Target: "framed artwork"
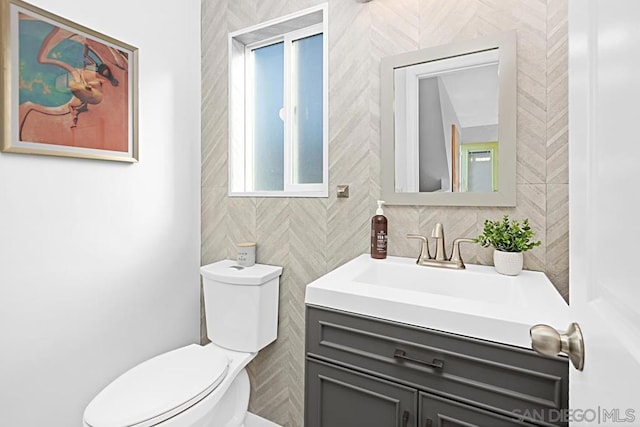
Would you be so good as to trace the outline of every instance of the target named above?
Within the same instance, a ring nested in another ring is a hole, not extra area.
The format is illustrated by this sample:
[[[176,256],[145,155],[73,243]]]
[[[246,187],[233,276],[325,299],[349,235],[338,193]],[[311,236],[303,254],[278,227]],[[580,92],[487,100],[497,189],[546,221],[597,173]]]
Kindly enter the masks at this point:
[[[2,51],[0,62],[2,73],[2,101],[2,152],[35,154],[133,162],[138,161],[137,120],[137,49],[131,46],[19,0],[0,0]]]

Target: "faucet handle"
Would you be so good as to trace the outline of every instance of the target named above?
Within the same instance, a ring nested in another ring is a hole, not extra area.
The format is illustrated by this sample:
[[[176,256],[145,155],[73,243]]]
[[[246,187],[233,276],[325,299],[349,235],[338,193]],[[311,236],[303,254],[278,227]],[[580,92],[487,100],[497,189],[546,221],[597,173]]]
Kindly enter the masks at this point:
[[[450,261],[455,262],[458,268],[462,269],[466,268],[461,256],[460,251],[460,243],[475,243],[475,239],[465,238],[458,238],[453,241],[452,253]]]
[[[432,231],[432,233],[431,237],[433,238],[440,239],[444,239],[444,229],[442,224],[441,223],[437,223]]]
[[[436,249],[434,257],[436,261],[444,261],[448,260],[445,249],[445,242],[444,229],[442,223],[437,223],[433,229],[431,237],[436,239]]]
[[[418,256],[416,263],[420,263],[422,259],[430,259],[431,257],[429,249],[428,240],[425,236],[414,234],[407,234],[406,237],[410,239],[418,239],[422,241],[420,254]]]

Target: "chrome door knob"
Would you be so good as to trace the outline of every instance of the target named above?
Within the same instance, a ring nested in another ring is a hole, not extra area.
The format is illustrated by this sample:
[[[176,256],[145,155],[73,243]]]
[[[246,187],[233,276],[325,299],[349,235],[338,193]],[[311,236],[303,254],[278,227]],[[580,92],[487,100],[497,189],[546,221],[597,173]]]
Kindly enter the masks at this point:
[[[541,354],[549,356],[555,356],[559,354],[563,354],[567,355],[576,369],[580,371],[584,370],[584,342],[582,333],[578,324],[574,322],[569,325],[568,329],[564,332],[560,332],[550,326],[542,324],[535,325],[530,329],[531,343],[532,349]]]

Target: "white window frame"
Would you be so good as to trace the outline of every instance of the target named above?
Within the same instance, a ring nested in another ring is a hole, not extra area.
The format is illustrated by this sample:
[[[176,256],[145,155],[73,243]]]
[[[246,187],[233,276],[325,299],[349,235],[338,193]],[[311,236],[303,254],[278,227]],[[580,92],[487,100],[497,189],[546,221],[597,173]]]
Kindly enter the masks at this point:
[[[328,197],[328,68],[327,5],[323,4],[306,10],[229,34],[229,196],[252,197]],[[253,191],[253,106],[252,86],[253,78],[253,50],[274,44],[284,41],[284,124],[284,191]],[[295,109],[293,108],[294,80],[290,72],[293,61],[293,41],[312,36],[323,33],[323,178],[322,183],[312,184],[293,184],[293,140],[295,121]],[[275,33],[279,35],[266,37],[262,35]]]

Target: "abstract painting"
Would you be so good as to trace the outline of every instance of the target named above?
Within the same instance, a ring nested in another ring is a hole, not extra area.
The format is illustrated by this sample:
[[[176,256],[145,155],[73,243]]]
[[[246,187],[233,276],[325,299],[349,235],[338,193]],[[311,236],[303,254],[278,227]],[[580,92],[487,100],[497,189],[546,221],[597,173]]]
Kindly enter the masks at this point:
[[[76,157],[133,162],[138,161],[137,123],[137,49],[114,39],[18,0],[0,0],[2,4],[3,76],[3,132],[2,151],[7,152]]]

